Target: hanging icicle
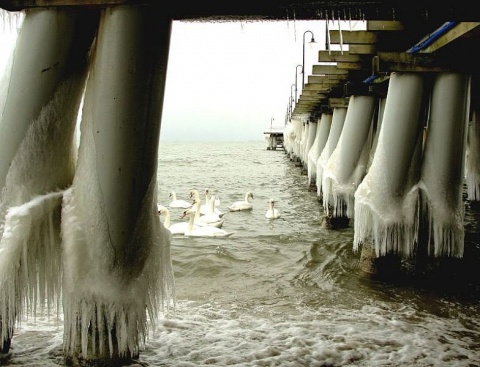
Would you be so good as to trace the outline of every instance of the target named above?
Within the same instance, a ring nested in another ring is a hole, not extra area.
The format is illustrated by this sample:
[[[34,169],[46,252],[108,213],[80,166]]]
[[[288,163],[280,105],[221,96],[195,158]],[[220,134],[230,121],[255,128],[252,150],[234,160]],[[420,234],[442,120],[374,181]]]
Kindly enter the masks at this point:
[[[329,25],[328,14],[326,14],[326,31],[327,43],[326,48],[329,52],[329,56],[331,53],[331,42],[329,30]]]
[[[351,11],[349,8],[349,29],[351,33],[352,30],[352,20],[351,15]]]
[[[343,54],[343,37],[341,27],[341,22],[339,18],[338,20],[339,33],[340,41],[340,49],[342,56]]]

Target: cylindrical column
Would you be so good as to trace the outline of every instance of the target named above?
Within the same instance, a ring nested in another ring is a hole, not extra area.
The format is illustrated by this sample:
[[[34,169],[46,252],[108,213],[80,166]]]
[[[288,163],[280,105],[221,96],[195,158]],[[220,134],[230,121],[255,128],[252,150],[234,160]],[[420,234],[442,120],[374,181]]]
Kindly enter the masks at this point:
[[[466,170],[466,176],[467,192],[468,198],[472,203],[476,203],[480,202],[480,110],[473,110],[472,116],[468,130],[467,139]]]
[[[316,171],[317,175],[317,179],[316,183],[317,187],[317,195],[321,200],[322,196],[322,182],[323,172],[328,160],[336,147],[343,128],[347,110],[347,108],[342,107],[334,108],[332,118],[331,127],[329,131],[328,138],[322,151],[320,155],[317,160],[317,169]]]
[[[55,9],[33,9],[26,12],[16,44],[13,64],[7,77],[6,96],[0,123],[0,227],[0,250],[2,254],[0,263],[0,346],[4,351],[15,325],[15,318],[21,314],[25,300],[34,310],[36,302],[54,307],[61,293],[61,262],[60,215],[62,191],[72,184],[77,148],[74,138],[76,122],[87,70],[87,55],[93,40],[98,18],[91,10]]]
[[[375,102],[375,97],[371,96],[352,96],[350,99],[344,125],[337,146],[328,161],[323,173],[322,185],[323,197],[323,206],[326,214],[335,217],[344,217],[353,218],[354,193],[366,173],[369,152],[371,147],[371,142],[368,141],[371,131]]]
[[[308,186],[315,185],[317,176],[316,172],[317,168],[317,160],[321,153],[324,148],[328,138],[332,122],[332,113],[322,113],[317,126],[317,132],[314,144],[310,150],[308,156]]]
[[[29,143],[27,133],[43,123],[54,108],[47,105],[61,104],[60,99],[69,103],[71,108],[62,111],[60,116],[55,118],[55,122],[70,119],[61,129],[67,129],[71,138],[74,130],[83,84],[70,87],[64,85],[65,81],[73,76],[84,77],[87,52],[91,44],[96,26],[96,19],[92,19],[89,13],[61,9],[49,10],[36,9],[27,12],[15,47],[14,62],[9,80],[9,85],[0,126],[0,189],[5,189],[3,200],[15,195],[9,187],[5,188],[7,175],[13,166],[18,166],[21,159],[14,163],[15,158],[25,153],[25,145]],[[47,184],[36,192],[43,192],[68,185],[73,177],[73,167],[69,167],[70,173],[68,178],[58,177],[64,175],[65,166],[60,167],[50,164],[50,170],[56,170],[55,175],[59,181],[52,180],[53,172],[47,173],[43,165],[41,176],[48,177]],[[30,162],[21,162],[24,166],[30,164],[33,169],[40,158],[38,154],[43,151],[33,152],[34,161]],[[65,89],[62,93],[57,93],[62,84]],[[40,180],[36,180],[36,185],[40,185]],[[52,99],[57,92],[56,100]],[[22,177],[22,185],[26,184]],[[64,156],[66,152],[58,153]],[[35,174],[29,171],[33,178]],[[65,93],[72,94],[67,97]]]
[[[431,232],[430,237],[433,242],[429,248],[429,254],[436,256],[462,257],[464,248],[464,206],[462,197],[464,178],[464,171],[466,135],[470,105],[470,76],[457,73],[440,73],[435,79],[432,92],[431,109],[421,175],[423,192],[428,210]]]
[[[119,6],[102,9],[99,31],[93,62],[87,85],[82,119],[79,158],[73,186],[64,199],[63,221],[64,255],[64,313],[65,353],[68,359],[80,357],[87,360],[105,360],[129,359],[138,355],[140,342],[146,334],[147,314],[151,316],[150,321],[155,322],[157,309],[168,302],[173,281],[169,249],[170,240],[157,215],[157,187],[158,143],[171,28],[171,19],[163,17],[159,9],[148,6]]]
[[[423,77],[418,74],[407,74],[391,73],[388,92],[373,160],[368,172],[355,193],[355,219],[354,250],[357,250],[361,243],[372,240],[375,251],[377,257],[384,256],[388,253],[411,255],[416,238],[416,229],[418,225],[416,213],[417,191],[412,191],[413,186],[418,182],[421,154],[423,121],[421,117],[424,88]]]

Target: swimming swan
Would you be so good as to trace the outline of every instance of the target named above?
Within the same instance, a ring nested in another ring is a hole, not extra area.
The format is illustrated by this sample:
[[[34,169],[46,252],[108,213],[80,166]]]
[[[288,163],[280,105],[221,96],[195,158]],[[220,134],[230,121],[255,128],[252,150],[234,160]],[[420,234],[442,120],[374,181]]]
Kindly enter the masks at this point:
[[[183,217],[189,217],[189,221],[188,224],[187,229],[184,234],[187,237],[227,237],[231,236],[234,232],[228,232],[223,229],[208,225],[202,226],[196,226],[195,228],[194,221],[194,211],[191,209],[186,209],[183,213]]]
[[[172,235],[179,234],[184,235],[185,232],[188,227],[188,222],[185,222],[171,223],[171,219],[170,212],[168,208],[162,207],[158,212],[159,215],[163,215],[165,218],[163,222],[164,227],[169,230]]]
[[[209,213],[210,209],[210,205],[209,204],[211,195],[210,194],[208,189],[205,190],[206,203],[200,205],[200,214],[204,215]],[[196,199],[197,200],[201,201],[198,190],[194,189],[190,191],[190,199],[191,197],[194,203]],[[221,217],[226,213],[222,212],[215,206],[214,209],[214,213]],[[194,206],[192,210],[196,210]]]
[[[163,208],[167,208],[165,206],[159,203],[157,203],[157,210],[160,215],[160,210],[165,209]]]
[[[279,210],[274,207],[275,201],[271,198],[269,201],[269,207],[267,211],[266,212],[265,217],[268,219],[276,219],[281,217]]]
[[[172,208],[180,208],[184,209],[189,208],[192,206],[192,203],[185,200],[177,199],[175,191],[171,191],[169,195],[170,199],[171,197],[171,202],[169,203],[169,207]]]
[[[214,202],[211,201],[209,204],[210,206],[209,212],[201,216],[201,210],[199,210],[201,203],[199,199],[194,199],[194,205],[192,209],[194,210],[194,224],[202,226],[204,225],[208,225],[220,228],[223,226],[224,220],[219,215],[214,212]]]
[[[190,191],[190,197],[192,200],[194,204],[199,201],[201,202],[200,196],[198,190],[194,189]],[[207,208],[208,209],[206,204],[200,204],[200,214],[204,214],[207,212]],[[192,209],[195,211],[197,207],[198,206],[194,205],[193,204]]]
[[[212,201],[212,197],[213,197],[214,203],[214,207],[216,207],[220,206],[220,198],[217,196],[213,196],[208,188],[206,189],[205,190],[205,200],[207,205],[211,199]]]
[[[245,199],[242,201],[237,201],[231,204],[228,208],[231,211],[253,210],[253,205],[250,200],[253,200],[253,193],[249,191],[245,195]]]

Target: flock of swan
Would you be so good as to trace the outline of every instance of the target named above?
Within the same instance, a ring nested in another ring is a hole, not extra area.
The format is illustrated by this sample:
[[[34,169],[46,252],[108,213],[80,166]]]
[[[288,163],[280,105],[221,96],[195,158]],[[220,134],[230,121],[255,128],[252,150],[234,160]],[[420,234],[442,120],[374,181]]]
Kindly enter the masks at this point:
[[[224,230],[223,228],[225,212],[220,211],[219,207],[220,203],[220,199],[210,193],[209,189],[205,189],[205,203],[202,203],[198,190],[194,189],[190,191],[190,197],[192,201],[178,199],[175,191],[171,191],[169,195],[170,199],[169,207],[158,204],[158,214],[164,217],[163,224],[165,228],[169,230],[172,235],[182,235],[186,237],[228,237],[235,233]],[[235,201],[227,207],[230,212],[253,210],[253,193],[249,190],[245,195],[244,200]],[[268,209],[265,215],[266,219],[277,219],[281,216],[279,210],[274,207],[275,201],[271,198],[268,203]],[[189,220],[175,223],[171,223],[170,209],[184,209],[180,218]]]

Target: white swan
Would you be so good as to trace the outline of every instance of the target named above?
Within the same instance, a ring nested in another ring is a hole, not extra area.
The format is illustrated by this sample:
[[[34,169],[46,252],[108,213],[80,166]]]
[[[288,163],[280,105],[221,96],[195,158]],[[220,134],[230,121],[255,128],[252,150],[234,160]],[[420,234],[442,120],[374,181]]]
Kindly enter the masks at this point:
[[[220,206],[220,198],[217,196],[213,196],[208,188],[206,190],[205,188],[206,204],[208,204],[211,199],[212,201],[212,197],[213,197],[214,203],[214,207],[216,207]]]
[[[191,209],[186,209],[183,213],[183,217],[189,216],[189,219],[187,229],[184,234],[187,237],[227,237],[231,236],[234,232],[229,232],[223,229],[208,225],[202,226],[196,226],[195,228],[194,221],[194,211]]]
[[[204,224],[214,226],[220,228],[223,226],[224,221],[225,220],[215,213],[214,209],[214,197],[212,197],[213,200],[210,200],[208,213],[201,215],[199,210],[200,202],[198,199],[194,199],[195,213],[195,218],[194,223],[198,225]]]
[[[194,204],[197,202],[201,202],[200,196],[198,190],[194,189],[190,191],[190,197],[192,200]],[[200,204],[200,214],[204,214],[207,212],[207,208],[208,209],[206,204]],[[197,205],[192,205],[192,209],[195,211],[197,209]]]
[[[189,208],[192,206],[192,203],[185,200],[177,199],[175,191],[171,191],[169,195],[170,199],[171,197],[171,202],[169,203],[169,207],[172,208],[180,208],[184,209]]]
[[[281,217],[281,215],[278,209],[274,207],[275,201],[271,198],[269,201],[269,207],[267,211],[266,212],[265,217],[268,219],[276,219]]]
[[[219,208],[217,208],[220,204],[220,200],[217,196],[211,195],[211,193],[208,188],[205,191],[206,200],[205,201],[205,208],[206,208],[205,212],[202,212],[202,214],[210,214],[213,210],[213,213],[217,215],[221,218],[225,213],[226,212],[222,212]]]
[[[184,235],[184,234],[188,227],[188,222],[185,222],[171,223],[170,212],[168,208],[162,207],[158,212],[159,215],[164,215],[165,218],[163,222],[164,227],[169,230],[172,235],[177,235],[175,234],[181,235],[179,234]]]
[[[204,215],[208,213],[209,213],[210,208],[209,204],[210,200],[210,194],[208,189],[205,190],[206,203],[200,205],[200,214]],[[198,190],[194,189],[190,191],[190,199],[191,197],[194,203],[196,199],[197,200],[201,201]],[[214,213],[221,217],[225,214],[215,207],[214,209]],[[196,210],[194,206],[192,210]]]
[[[251,201],[252,199],[253,201],[253,193],[249,191],[245,194],[245,199],[241,201],[237,201],[232,203],[228,208],[231,211],[253,210],[253,205]]]

